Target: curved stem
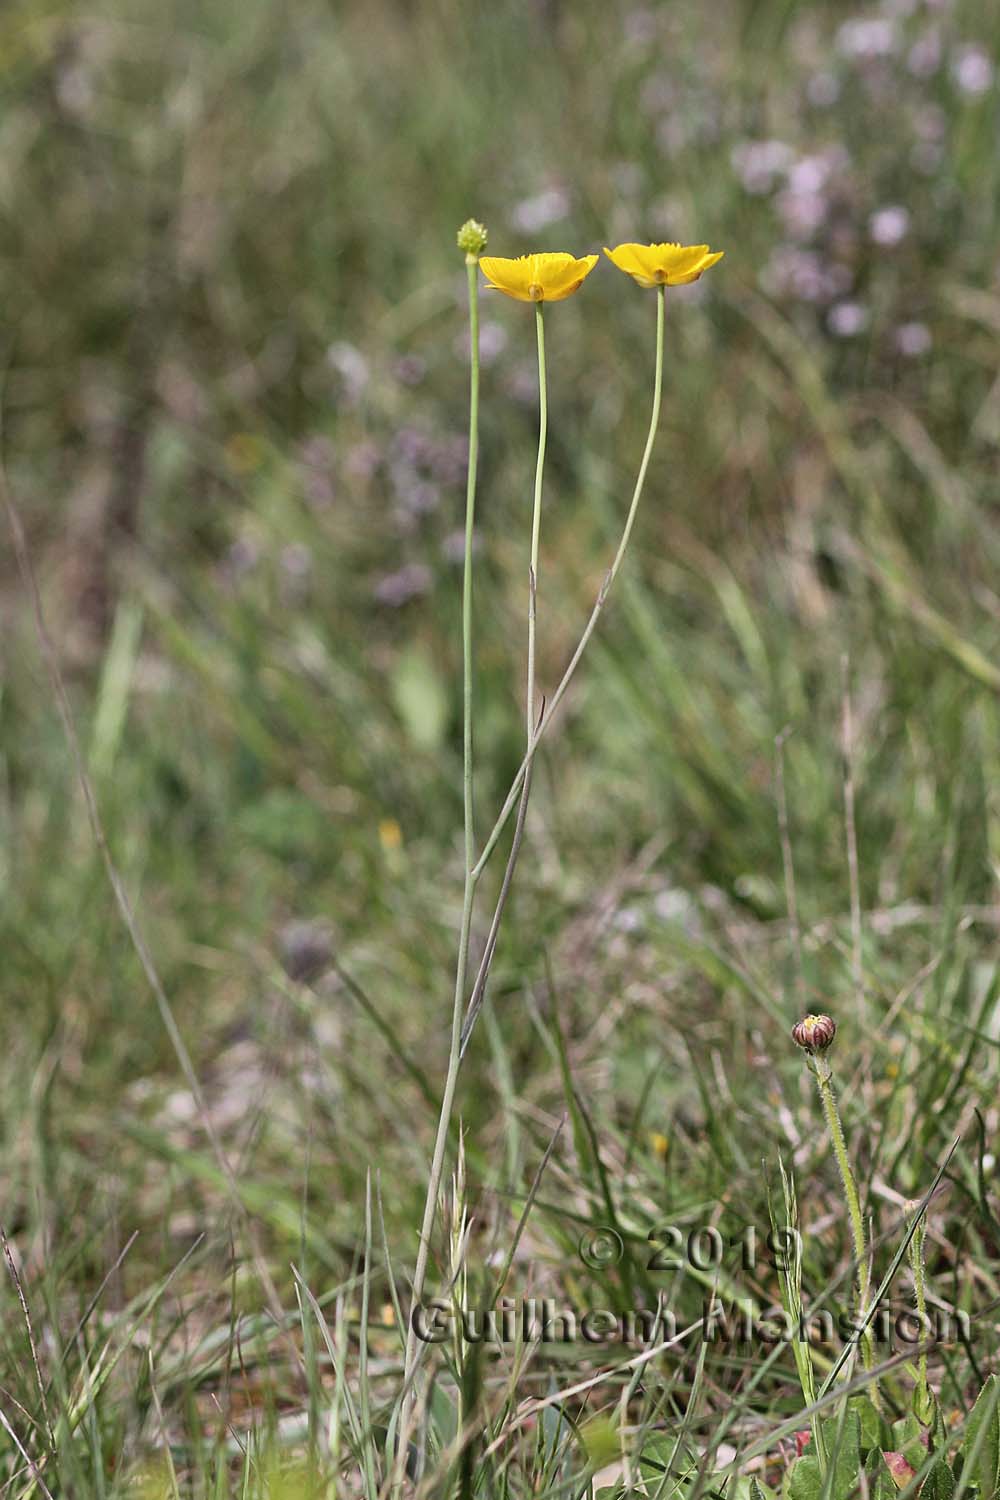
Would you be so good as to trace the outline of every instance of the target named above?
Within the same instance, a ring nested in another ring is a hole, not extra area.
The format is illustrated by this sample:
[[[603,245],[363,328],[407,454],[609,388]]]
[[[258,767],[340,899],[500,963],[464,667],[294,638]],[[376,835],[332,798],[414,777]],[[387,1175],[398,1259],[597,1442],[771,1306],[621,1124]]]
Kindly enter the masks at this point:
[[[547,708],[529,741],[525,757],[515,777],[499,815],[474,868],[474,873],[477,879],[488,861],[515,805],[526,770],[573,677],[602,612],[627,550],[644,485],[657,430],[661,403],[665,312],[665,287],[657,288],[657,334],[653,405],[647,439],[623,533],[615,557],[603,582],[591,614],[580,640]]]

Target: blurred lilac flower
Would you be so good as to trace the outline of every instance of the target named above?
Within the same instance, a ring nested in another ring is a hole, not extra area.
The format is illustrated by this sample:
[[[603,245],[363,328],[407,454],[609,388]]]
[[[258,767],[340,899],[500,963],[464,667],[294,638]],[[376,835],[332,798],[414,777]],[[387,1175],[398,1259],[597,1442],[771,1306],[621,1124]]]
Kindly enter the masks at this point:
[[[625,18],[623,30],[626,46],[638,48],[648,46],[655,40],[657,32],[657,19],[655,13],[650,8],[641,7],[630,11]]]
[[[383,576],[375,587],[374,595],[377,602],[395,608],[400,607],[414,598],[425,594],[430,590],[433,580],[430,569],[424,565],[416,563],[406,565],[397,571]]]
[[[345,396],[352,402],[357,402],[369,382],[369,370],[368,363],[361,351],[347,341],[339,341],[330,345],[326,352],[327,363],[339,376],[343,384]]]
[[[933,104],[924,104],[920,110],[915,122],[915,129],[918,136],[923,140],[939,141],[943,139],[946,133],[947,125],[947,116],[942,108]]]
[[[455,485],[465,479],[468,462],[468,439],[463,435],[447,435],[435,444],[430,457],[430,469],[434,478],[443,485]]]
[[[307,467],[319,469],[331,469],[334,465],[336,457],[336,450],[331,438],[321,434],[316,434],[304,440],[299,451],[299,461]]]
[[[928,78],[938,71],[942,62],[942,43],[940,31],[937,27],[931,27],[915,40],[908,55],[907,66],[910,73],[916,78]]]
[[[496,322],[487,320],[480,325],[480,362],[484,365],[491,364],[502,354],[508,343],[508,334],[504,326]]]
[[[897,46],[897,29],[893,21],[887,17],[862,18],[857,17],[842,23],[836,35],[836,48],[843,56],[856,61],[866,61],[891,56]]]
[[[225,556],[224,567],[227,574],[234,579],[242,578],[256,567],[260,559],[260,548],[252,538],[242,537],[235,540],[228,549]]]
[[[897,351],[905,357],[918,357],[928,352],[933,344],[929,329],[921,322],[913,321],[900,325],[895,331],[894,340]]]
[[[393,373],[396,379],[401,383],[408,386],[415,386],[423,380],[427,369],[426,361],[420,355],[411,354],[400,356],[393,365]]]
[[[905,238],[910,226],[910,216],[908,210],[900,205],[890,205],[876,211],[869,217],[869,233],[872,241],[877,245],[888,248],[896,246]]]
[[[346,455],[345,468],[349,475],[365,482],[373,476],[381,461],[381,454],[377,444],[371,440],[365,440],[351,446]]]
[[[834,104],[840,96],[840,85],[835,75],[828,71],[823,71],[813,75],[809,80],[806,87],[806,94],[809,103],[818,108],[827,108]]]
[[[805,240],[810,239],[825,221],[828,206],[826,198],[820,193],[798,191],[788,188],[778,195],[776,203],[778,213],[787,231],[796,239]]]
[[[969,95],[975,96],[988,92],[993,84],[995,71],[992,61],[984,49],[977,45],[969,45],[960,49],[952,61],[952,77],[961,91]]]
[[[788,144],[777,140],[744,141],[734,147],[731,153],[731,163],[746,192],[756,195],[766,194],[774,188],[778,179],[786,170],[794,159],[794,151]]]
[[[844,267],[826,262],[815,252],[782,245],[773,254],[762,271],[761,280],[765,290],[773,296],[793,296],[805,302],[817,304],[827,303],[845,291],[850,281],[849,274]]]
[[[822,151],[806,155],[794,161],[789,167],[787,173],[788,186],[794,193],[818,193],[827,185],[831,177],[847,168],[850,163],[849,154],[843,146],[831,146]]]
[[[441,542],[441,551],[443,556],[450,564],[459,564],[464,561],[465,553],[465,535],[464,530],[459,528],[448,533]],[[473,555],[478,554],[481,549],[481,539],[478,533],[474,532],[472,542]]]
[[[835,304],[829,311],[827,318],[827,326],[835,336],[841,338],[855,338],[867,328],[869,321],[869,314],[867,309],[856,301],[843,301]]]
[[[537,232],[566,218],[570,210],[570,202],[568,194],[560,187],[552,187],[523,200],[516,205],[511,215],[511,223],[514,228],[528,234]]]

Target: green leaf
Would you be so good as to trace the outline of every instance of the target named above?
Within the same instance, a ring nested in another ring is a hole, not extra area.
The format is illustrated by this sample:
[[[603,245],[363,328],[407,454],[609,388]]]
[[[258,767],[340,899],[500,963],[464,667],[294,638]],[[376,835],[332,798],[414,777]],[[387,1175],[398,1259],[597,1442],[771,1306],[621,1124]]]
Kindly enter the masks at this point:
[[[981,1390],[966,1424],[963,1451],[965,1463],[971,1466],[973,1475],[979,1487],[979,1500],[995,1500],[1000,1490],[1000,1416],[997,1411],[1000,1400],[1000,1388],[995,1374],[991,1374]]]
[[[881,1418],[867,1395],[859,1395],[850,1399],[848,1404],[851,1411],[858,1415],[860,1430],[860,1447],[863,1453],[881,1447]]]
[[[821,1424],[830,1460],[830,1471],[825,1481],[821,1474],[817,1458],[808,1454],[798,1460],[791,1472],[789,1488],[790,1500],[849,1500],[858,1488],[861,1465],[860,1446],[861,1425],[857,1411],[849,1409],[842,1420],[831,1419]]]
[[[924,1478],[921,1488],[921,1500],[952,1500],[955,1488],[955,1482],[950,1468],[942,1457],[937,1457]]]
[[[694,1456],[675,1438],[659,1433],[649,1438],[643,1448],[639,1461],[640,1474],[664,1500],[681,1492],[698,1467]]]
[[[449,708],[447,693],[441,677],[428,652],[420,646],[412,646],[402,653],[393,668],[390,685],[394,707],[410,740],[418,749],[430,751],[438,749],[443,741],[448,722]]]
[[[789,1483],[789,1492],[790,1500],[821,1500],[823,1489],[823,1481],[816,1458],[807,1455],[798,1459],[791,1471]]]

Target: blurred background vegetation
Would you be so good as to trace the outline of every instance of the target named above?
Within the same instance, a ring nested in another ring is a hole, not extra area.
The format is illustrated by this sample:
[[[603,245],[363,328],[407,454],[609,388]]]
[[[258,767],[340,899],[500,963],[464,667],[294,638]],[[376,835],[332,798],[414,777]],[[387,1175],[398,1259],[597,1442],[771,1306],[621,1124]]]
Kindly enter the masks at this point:
[[[670,295],[663,425],[627,572],[539,765],[519,883],[497,958],[490,1022],[475,1040],[459,1095],[479,1181],[515,1183],[533,1170],[563,1088],[548,1025],[557,1016],[608,1155],[640,1172],[621,1181],[636,1218],[726,1189],[760,1204],[759,1151],[814,1112],[786,1033],[803,1002],[834,1008],[856,1079],[870,1177],[913,1192],[977,1102],[996,1132],[993,972],[997,928],[1000,338],[999,10],[984,0],[884,0],[879,6],[724,0],[710,6],[276,0],[8,0],[0,16],[0,192],[4,450],[112,844],[281,1287],[304,1233],[328,1270],[351,1265],[368,1162],[378,1163],[396,1257],[412,1257],[447,1031],[453,942],[461,893],[459,627],[468,376],[464,273],[454,231],[471,214],[489,225],[491,252],[590,251],[623,239],[707,241],[727,257],[701,284]],[[0,963],[4,990],[2,1217],[27,1273],[82,1308],[134,1228],[143,1231],[110,1300],[121,1307],[208,1230],[205,1277],[191,1294],[210,1328],[229,1272],[226,1198],[90,838],[23,587],[8,548],[0,561]],[[550,439],[540,592],[540,682],[551,689],[583,624],[620,529],[649,413],[654,301],[605,264],[549,321]],[[476,596],[478,813],[487,828],[520,758],[527,532],[537,410],[532,323],[524,307],[483,294],[483,426]],[[852,974],[841,720],[845,679],[851,687],[864,982]],[[785,795],[801,946],[791,930],[776,795],[776,740],[784,733]],[[937,1117],[971,1030],[982,1042],[977,1086]],[[558,1200],[583,1192],[569,1142]],[[502,1242],[511,1229],[493,1200],[482,1216]],[[670,1140],[667,1176],[644,1131]],[[30,1381],[14,1368],[4,1377],[30,1406]]]

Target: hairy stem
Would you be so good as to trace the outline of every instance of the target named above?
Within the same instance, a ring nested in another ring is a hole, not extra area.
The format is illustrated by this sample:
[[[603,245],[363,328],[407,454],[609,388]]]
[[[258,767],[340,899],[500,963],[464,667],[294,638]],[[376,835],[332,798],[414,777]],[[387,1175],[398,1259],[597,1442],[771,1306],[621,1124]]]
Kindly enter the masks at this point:
[[[857,1185],[849,1159],[841,1120],[832,1082],[832,1071],[825,1059],[816,1058],[814,1068],[824,1113],[841,1176],[851,1225],[857,1268],[858,1298],[858,1319],[862,1322],[867,1314],[870,1291],[870,1270],[864,1225]],[[866,1370],[872,1371],[874,1362],[871,1332],[867,1327],[861,1337],[861,1354]],[[876,1409],[881,1409],[877,1380],[873,1378],[869,1388],[869,1394]]]

